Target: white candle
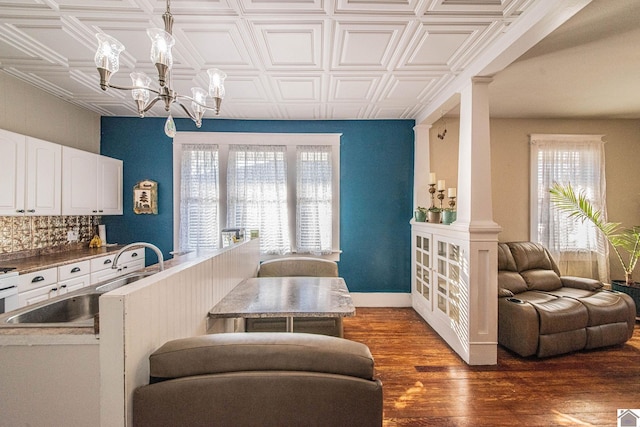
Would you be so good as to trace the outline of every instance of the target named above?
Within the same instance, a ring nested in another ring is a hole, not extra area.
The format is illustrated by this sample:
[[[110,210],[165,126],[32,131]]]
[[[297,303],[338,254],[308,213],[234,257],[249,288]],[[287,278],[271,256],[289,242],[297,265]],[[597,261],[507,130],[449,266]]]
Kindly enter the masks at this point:
[[[436,184],[436,174],[434,173],[430,173],[430,179],[429,184]]]
[[[451,198],[456,197],[456,188],[449,188],[448,191],[448,197]]]
[[[437,190],[440,191],[442,190],[443,192],[445,189],[445,180],[438,180],[437,183]]]

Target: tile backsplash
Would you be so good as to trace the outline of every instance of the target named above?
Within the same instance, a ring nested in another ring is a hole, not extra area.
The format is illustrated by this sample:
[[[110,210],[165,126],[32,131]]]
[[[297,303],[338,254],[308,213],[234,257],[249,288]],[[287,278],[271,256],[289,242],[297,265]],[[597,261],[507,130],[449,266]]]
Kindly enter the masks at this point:
[[[88,244],[91,239],[97,232],[97,226],[101,221],[101,216],[1,216],[0,221],[0,254],[2,258],[23,257],[42,254],[51,251],[71,250]],[[67,238],[68,232],[76,230],[78,234],[78,241],[69,242]]]

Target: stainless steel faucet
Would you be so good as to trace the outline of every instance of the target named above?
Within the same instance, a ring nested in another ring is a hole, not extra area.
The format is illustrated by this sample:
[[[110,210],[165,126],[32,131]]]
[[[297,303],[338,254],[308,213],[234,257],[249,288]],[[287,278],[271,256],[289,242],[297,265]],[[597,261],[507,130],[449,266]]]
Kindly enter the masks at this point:
[[[145,247],[151,249],[156,253],[158,260],[159,271],[164,271],[164,260],[163,255],[160,249],[156,246],[150,243],[142,242],[137,242],[126,245],[118,251],[115,257],[112,265],[112,269],[118,269],[118,261],[123,252],[133,247],[140,246]]]

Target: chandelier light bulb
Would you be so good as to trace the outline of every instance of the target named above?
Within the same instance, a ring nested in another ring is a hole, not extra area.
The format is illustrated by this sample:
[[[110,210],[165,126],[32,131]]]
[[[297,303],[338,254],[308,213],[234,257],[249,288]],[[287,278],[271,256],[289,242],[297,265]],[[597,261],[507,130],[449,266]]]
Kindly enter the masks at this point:
[[[175,40],[173,36],[164,30],[157,28],[151,28],[146,31],[152,42],[150,57],[153,64],[161,64],[171,68],[173,63],[172,53],[171,50],[175,43]]]
[[[199,87],[191,87],[193,102],[192,100],[191,106],[194,113],[196,126],[199,129],[201,125],[201,120],[204,114],[206,105],[207,91]]]
[[[111,73],[116,73],[119,69],[119,53],[125,50],[124,45],[114,38],[104,33],[97,33],[96,36],[99,44],[94,58],[95,64],[98,69],[104,69]]]
[[[131,72],[130,76],[132,80],[132,86],[140,88],[146,88],[144,89],[132,89],[132,96],[135,101],[141,101],[145,104],[149,101],[149,97],[150,97],[148,88],[149,88],[152,79],[142,72]]]
[[[225,95],[224,81],[227,76],[224,72],[216,68],[206,70],[210,78],[209,95],[214,98],[218,98],[223,99]]]
[[[192,96],[193,100],[192,105],[193,110],[197,112],[205,112],[203,105],[206,105],[207,92],[203,89],[199,87],[191,87]]]

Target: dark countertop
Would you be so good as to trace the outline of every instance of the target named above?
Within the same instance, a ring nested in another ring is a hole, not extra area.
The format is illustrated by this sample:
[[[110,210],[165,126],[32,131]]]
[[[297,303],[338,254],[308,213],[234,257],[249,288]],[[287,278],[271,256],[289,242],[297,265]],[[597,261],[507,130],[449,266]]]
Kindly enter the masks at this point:
[[[91,259],[117,252],[125,245],[115,245],[106,247],[80,249],[65,251],[3,261],[0,263],[0,267],[15,267],[17,272],[24,274],[77,262]]]

